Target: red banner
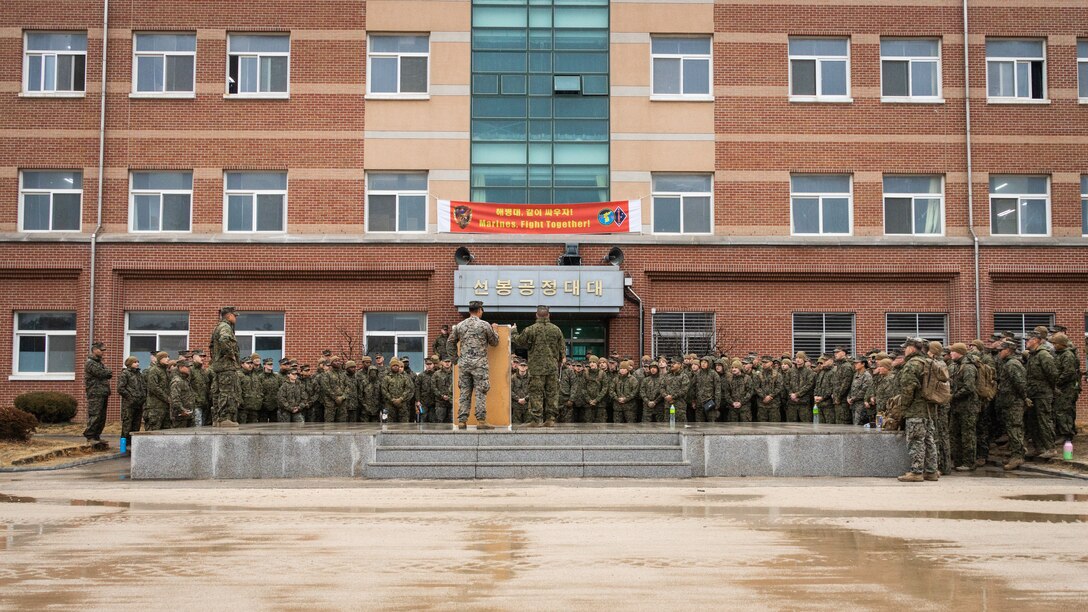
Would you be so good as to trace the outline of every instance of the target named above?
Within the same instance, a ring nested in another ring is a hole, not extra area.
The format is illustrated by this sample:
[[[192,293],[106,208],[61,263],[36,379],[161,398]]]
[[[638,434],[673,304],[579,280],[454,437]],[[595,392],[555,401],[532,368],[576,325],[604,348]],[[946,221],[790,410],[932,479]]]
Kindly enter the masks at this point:
[[[641,200],[594,203],[562,204],[499,204],[438,200],[438,231],[453,233],[528,234],[597,234],[641,232]]]

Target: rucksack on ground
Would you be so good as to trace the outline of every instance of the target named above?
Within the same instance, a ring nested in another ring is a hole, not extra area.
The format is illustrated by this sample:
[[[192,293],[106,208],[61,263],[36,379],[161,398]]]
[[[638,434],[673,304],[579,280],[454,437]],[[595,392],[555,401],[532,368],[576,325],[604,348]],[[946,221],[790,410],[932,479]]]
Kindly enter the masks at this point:
[[[922,383],[922,395],[927,402],[940,405],[949,403],[951,399],[951,389],[949,373],[946,364],[942,361],[934,359],[925,359],[926,363]]]

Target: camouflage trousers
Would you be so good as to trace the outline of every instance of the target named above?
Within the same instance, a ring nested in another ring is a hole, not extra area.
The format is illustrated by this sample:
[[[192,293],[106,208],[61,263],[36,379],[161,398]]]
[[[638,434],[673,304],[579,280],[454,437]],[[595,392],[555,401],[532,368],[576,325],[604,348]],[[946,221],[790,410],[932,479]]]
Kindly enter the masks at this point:
[[[935,422],[936,432],[936,439],[938,451],[938,466],[941,472],[946,474],[950,473],[953,467],[951,458],[950,413],[950,409],[948,405],[937,405]]]
[[[852,412],[848,403],[844,401],[839,403],[835,403],[833,407],[834,415],[834,420],[833,424],[848,425],[852,423],[853,419]]]
[[[323,406],[324,410],[324,422],[329,423],[342,423],[347,421],[346,401],[338,405],[334,399],[330,398],[324,400]]]
[[[511,423],[516,424],[525,423],[527,418],[528,402],[524,404],[520,404],[516,401],[511,401]]]
[[[773,401],[769,404],[765,404],[762,400],[758,402],[757,419],[760,422],[778,422],[781,420],[780,413],[780,405],[777,401]]]
[[[952,463],[956,466],[974,467],[977,456],[977,422],[979,410],[977,399],[954,403],[951,408],[951,446]]]
[[[918,474],[925,473],[935,473],[938,469],[937,449],[935,438],[936,430],[934,420],[930,418],[906,418],[906,429],[908,448],[908,453],[911,465],[911,471]]]
[[[999,417],[997,413],[996,403],[992,401],[984,402],[980,400],[981,405],[976,422],[976,458],[986,460],[989,456],[989,450],[990,444],[995,438],[995,432],[997,428],[997,421]]]
[[[239,371],[234,370],[227,370],[212,373],[211,389],[213,422],[218,423],[225,420],[234,421],[237,417],[237,412],[242,403],[242,397]]]
[[[171,428],[168,410],[157,405],[145,408],[143,415],[144,427],[142,428],[146,431],[155,431]]]
[[[788,402],[786,405],[786,416],[785,423],[809,422],[811,419],[811,402],[801,403]]]
[[[122,401],[121,428],[121,436],[131,441],[131,434],[140,431],[141,427],[144,408],[144,403],[133,403]]]
[[[1033,406],[1024,413],[1024,426],[1027,439],[1033,444],[1036,452],[1042,452],[1052,449],[1055,443],[1053,404],[1053,397],[1031,397]]]
[[[305,423],[303,412],[301,411],[293,413],[287,410],[280,409],[278,412],[278,423]]]
[[[1020,401],[1014,401],[1000,405],[999,410],[1005,430],[1008,436],[1008,449],[1010,458],[1018,458],[1023,459],[1025,454],[1024,443],[1024,404]]]
[[[563,402],[559,407],[559,423],[571,423],[575,422],[575,406],[573,401]]]
[[[1070,440],[1075,436],[1076,404],[1079,393],[1079,386],[1064,391],[1060,390],[1056,392],[1053,404],[1053,409],[1056,435],[1063,440]]]
[[[740,408],[734,408],[731,404],[726,407],[726,422],[740,422],[747,423],[752,421],[752,415],[750,405],[743,402]]]
[[[613,421],[616,423],[633,423],[637,422],[638,414],[638,404],[633,401],[622,404],[617,402],[613,407]]]
[[[662,414],[661,409],[662,401],[657,401],[654,406],[650,406],[644,403],[641,418],[641,422],[646,423],[657,422],[661,422]],[[666,421],[668,416],[666,411],[665,416]]]
[[[87,396],[87,426],[83,434],[84,437],[90,439],[98,439],[102,432],[105,424],[106,416],[106,407],[109,397],[108,393],[103,395],[103,394]]]
[[[602,403],[595,406],[586,405],[583,409],[583,419],[585,423],[607,423],[608,417],[607,409]],[[532,418],[531,413],[529,418]]]
[[[528,417],[530,421],[541,422],[545,420],[555,420],[559,419],[558,400],[558,378],[556,374],[529,374],[529,404]]]
[[[486,365],[479,367],[469,367],[461,365],[458,369],[459,406],[458,417],[458,422],[467,422],[471,404],[472,395],[475,394],[475,415],[478,422],[486,422],[486,396],[490,388],[489,371]]]

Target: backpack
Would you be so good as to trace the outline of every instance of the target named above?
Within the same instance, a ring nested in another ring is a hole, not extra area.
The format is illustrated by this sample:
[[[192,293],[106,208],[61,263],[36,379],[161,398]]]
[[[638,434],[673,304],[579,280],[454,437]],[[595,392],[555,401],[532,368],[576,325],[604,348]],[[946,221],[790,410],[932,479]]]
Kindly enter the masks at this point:
[[[982,401],[990,401],[996,396],[997,392],[996,372],[993,366],[982,362],[976,363],[978,375],[976,381],[977,394]]]
[[[947,367],[943,361],[926,358],[925,363],[925,368],[923,372],[922,387],[922,394],[925,400],[930,403],[940,405],[949,403],[951,398],[951,387]]]

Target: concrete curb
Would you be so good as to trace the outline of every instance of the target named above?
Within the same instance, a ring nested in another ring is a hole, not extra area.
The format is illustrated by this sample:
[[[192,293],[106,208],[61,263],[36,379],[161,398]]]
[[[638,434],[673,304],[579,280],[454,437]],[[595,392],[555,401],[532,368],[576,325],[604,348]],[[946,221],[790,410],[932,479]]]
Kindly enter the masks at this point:
[[[43,471],[52,471],[71,468],[125,457],[129,454],[119,452],[108,455],[89,458],[69,463],[52,466],[42,466],[38,467],[30,466],[25,467],[21,466],[5,467],[0,467],[0,473],[28,472]]]

